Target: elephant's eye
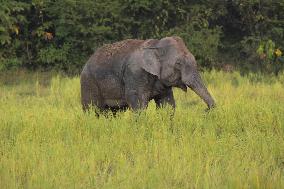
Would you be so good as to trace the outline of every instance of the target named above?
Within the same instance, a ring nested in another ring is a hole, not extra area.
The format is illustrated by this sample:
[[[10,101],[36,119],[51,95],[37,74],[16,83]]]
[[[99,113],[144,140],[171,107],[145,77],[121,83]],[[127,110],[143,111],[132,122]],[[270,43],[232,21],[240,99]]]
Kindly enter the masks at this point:
[[[176,68],[180,70],[182,62],[181,60],[177,60],[175,65],[175,69]]]

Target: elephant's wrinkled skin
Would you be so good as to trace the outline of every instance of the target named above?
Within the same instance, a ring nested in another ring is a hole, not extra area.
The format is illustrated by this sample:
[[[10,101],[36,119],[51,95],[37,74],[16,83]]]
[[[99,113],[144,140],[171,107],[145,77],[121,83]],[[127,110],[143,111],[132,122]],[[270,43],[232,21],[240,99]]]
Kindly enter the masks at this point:
[[[81,99],[84,112],[91,106],[95,106],[100,110],[110,109],[114,111],[121,109],[129,108],[136,110],[145,108],[150,100],[154,99],[158,107],[168,104],[175,107],[175,101],[173,95],[172,87],[178,87],[186,92],[188,86],[198,95],[202,98],[209,108],[215,107],[214,101],[204,85],[198,72],[196,62],[194,57],[187,49],[182,39],[178,37],[167,37],[160,40],[153,39],[145,40],[126,40],[112,44],[106,45],[98,49],[90,58],[85,65],[81,74]]]

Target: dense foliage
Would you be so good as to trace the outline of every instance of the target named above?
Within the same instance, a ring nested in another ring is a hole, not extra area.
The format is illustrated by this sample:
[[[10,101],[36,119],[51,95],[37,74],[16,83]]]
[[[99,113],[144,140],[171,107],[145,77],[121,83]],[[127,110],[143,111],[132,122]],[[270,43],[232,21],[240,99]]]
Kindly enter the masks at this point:
[[[278,73],[284,63],[282,51],[284,51],[284,0],[221,0],[217,1],[205,0],[196,1],[190,0],[79,0],[0,0],[0,69],[7,69],[15,67],[40,68],[55,68],[70,71],[82,67],[88,57],[95,49],[103,44],[130,38],[160,38],[164,36],[175,35],[181,36],[198,60],[200,65],[208,68],[212,67],[230,69],[238,67],[248,70],[274,72]]]

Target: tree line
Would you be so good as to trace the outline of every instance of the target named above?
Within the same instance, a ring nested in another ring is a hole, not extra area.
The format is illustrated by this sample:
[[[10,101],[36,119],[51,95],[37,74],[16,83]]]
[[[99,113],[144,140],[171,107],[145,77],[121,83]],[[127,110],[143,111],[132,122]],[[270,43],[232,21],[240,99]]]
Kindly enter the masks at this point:
[[[144,39],[153,38],[161,38],[165,36],[176,35],[182,37],[189,49],[195,56],[201,68],[232,69],[240,69],[245,71],[280,72],[284,67],[284,16],[284,0],[220,0],[216,1],[208,0],[96,0],[0,0],[0,70],[22,67],[30,69],[57,69],[69,72],[77,72],[82,66],[90,55],[101,45],[130,38]]]

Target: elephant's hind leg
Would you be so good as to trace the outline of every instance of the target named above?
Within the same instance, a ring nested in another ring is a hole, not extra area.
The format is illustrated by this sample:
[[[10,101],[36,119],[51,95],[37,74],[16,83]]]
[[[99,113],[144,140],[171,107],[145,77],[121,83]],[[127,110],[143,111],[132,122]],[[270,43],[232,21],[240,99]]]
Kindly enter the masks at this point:
[[[101,102],[100,104],[99,93],[99,89],[94,80],[87,75],[86,74],[82,74],[81,77],[81,100],[83,111],[88,111],[91,107],[96,108],[100,108]]]

